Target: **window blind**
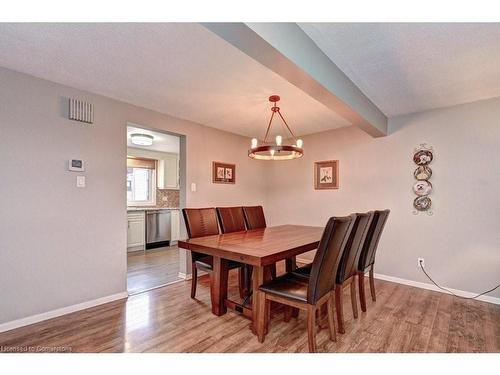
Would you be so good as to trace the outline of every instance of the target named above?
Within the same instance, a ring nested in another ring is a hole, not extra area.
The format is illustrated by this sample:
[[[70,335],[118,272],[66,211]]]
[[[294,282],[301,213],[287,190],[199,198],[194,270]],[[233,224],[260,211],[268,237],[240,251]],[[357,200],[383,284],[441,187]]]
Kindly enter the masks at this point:
[[[130,168],[137,168],[152,169],[156,169],[156,160],[152,159],[140,158],[127,156],[127,167]]]

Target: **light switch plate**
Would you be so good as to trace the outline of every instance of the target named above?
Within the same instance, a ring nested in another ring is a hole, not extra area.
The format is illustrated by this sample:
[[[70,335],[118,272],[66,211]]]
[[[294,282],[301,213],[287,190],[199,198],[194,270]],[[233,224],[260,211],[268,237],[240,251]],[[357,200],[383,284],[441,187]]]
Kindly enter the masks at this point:
[[[84,188],[86,185],[85,176],[77,176],[77,180],[76,185],[78,188]]]
[[[196,183],[191,183],[191,190],[192,192],[196,192],[197,186],[196,188]]]

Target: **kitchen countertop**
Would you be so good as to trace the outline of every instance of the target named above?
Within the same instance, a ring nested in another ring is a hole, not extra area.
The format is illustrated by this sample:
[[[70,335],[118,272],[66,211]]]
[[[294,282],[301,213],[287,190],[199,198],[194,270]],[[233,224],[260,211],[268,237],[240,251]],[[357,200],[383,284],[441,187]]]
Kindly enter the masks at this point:
[[[181,208],[177,207],[127,207],[127,212],[136,211],[141,211],[160,210],[178,210]]]

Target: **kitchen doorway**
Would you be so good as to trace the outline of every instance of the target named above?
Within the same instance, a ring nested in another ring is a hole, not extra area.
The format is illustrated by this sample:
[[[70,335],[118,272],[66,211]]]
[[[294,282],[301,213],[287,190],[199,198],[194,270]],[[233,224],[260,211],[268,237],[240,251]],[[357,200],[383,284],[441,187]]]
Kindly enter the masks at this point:
[[[182,141],[181,136],[150,129],[139,125],[128,123],[127,128],[127,175],[126,179],[127,189],[127,289],[129,294],[135,294],[184,280],[180,275],[180,266],[181,258],[177,244],[180,235],[181,221],[180,212],[182,197],[181,169],[183,154],[181,145]]]

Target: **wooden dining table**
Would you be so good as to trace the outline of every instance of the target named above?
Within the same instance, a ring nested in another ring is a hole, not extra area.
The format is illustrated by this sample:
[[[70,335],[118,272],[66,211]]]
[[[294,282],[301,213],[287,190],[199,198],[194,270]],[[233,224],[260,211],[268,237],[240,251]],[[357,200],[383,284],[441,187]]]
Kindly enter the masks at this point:
[[[218,316],[225,314],[228,307],[236,310],[253,321],[253,333],[264,332],[265,324],[264,300],[259,288],[270,276],[269,268],[281,260],[291,259],[300,254],[317,248],[323,231],[322,227],[295,225],[283,225],[259,229],[193,238],[178,242],[179,248],[185,249],[213,256],[213,270],[210,274],[210,290],[212,309],[212,313]],[[229,260],[235,261],[253,266],[253,274],[252,278],[253,292],[251,307],[227,299],[228,265]]]

